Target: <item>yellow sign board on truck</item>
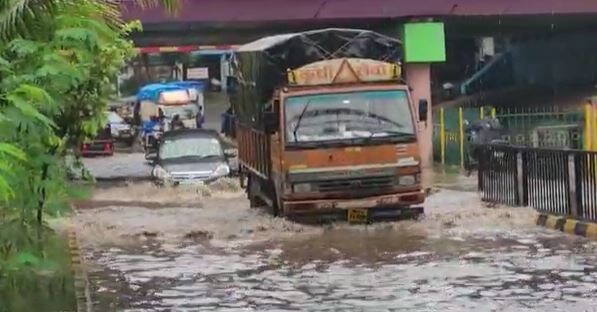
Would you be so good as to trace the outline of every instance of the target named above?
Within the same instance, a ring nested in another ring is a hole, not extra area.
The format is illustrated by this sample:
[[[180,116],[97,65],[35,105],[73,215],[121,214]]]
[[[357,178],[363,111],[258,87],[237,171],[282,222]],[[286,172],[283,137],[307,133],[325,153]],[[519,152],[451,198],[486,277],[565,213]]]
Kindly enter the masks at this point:
[[[343,83],[375,82],[397,80],[401,74],[399,64],[395,64],[376,60],[351,58],[341,58],[339,59],[325,60],[306,65],[297,69],[288,71],[288,80],[290,85],[297,86],[304,86],[327,85]]]

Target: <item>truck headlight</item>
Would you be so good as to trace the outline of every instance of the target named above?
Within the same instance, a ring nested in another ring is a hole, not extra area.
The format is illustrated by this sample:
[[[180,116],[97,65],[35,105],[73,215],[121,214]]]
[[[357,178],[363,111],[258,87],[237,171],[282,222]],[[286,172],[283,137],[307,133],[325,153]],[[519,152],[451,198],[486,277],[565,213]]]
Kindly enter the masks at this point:
[[[170,173],[165,170],[165,169],[158,165],[159,166],[155,166],[152,173],[153,176],[161,180],[166,180],[170,178]]]
[[[309,192],[312,190],[312,185],[308,183],[299,183],[293,185],[293,191],[298,193],[302,193]]]
[[[400,186],[411,186],[415,184],[416,182],[416,177],[413,175],[406,175],[404,176],[400,176],[398,180]]]
[[[212,178],[216,178],[226,176],[230,173],[230,169],[228,165],[224,164],[221,164],[212,172],[211,176]]]

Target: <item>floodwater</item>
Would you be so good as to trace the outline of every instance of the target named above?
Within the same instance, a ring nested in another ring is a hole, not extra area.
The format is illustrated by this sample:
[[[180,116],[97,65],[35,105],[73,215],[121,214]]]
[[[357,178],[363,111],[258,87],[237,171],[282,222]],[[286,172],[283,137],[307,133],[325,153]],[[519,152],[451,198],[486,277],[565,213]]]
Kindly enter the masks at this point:
[[[359,226],[340,224],[328,226],[306,226],[271,217],[258,209],[250,209],[239,188],[233,181],[224,181],[215,186],[197,188],[157,189],[149,183],[98,189],[91,201],[82,205],[75,219],[90,275],[95,311],[533,311],[595,311],[597,304],[597,245],[580,238],[534,226],[535,212],[526,208],[485,207],[474,192],[443,188],[428,197],[425,216],[422,220]],[[456,181],[456,185],[467,185],[466,181]]]

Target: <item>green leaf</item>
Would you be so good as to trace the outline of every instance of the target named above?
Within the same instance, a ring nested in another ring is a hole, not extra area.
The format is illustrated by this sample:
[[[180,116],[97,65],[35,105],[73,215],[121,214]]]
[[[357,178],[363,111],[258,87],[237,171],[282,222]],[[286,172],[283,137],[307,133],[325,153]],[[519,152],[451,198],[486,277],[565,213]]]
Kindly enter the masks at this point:
[[[23,57],[31,55],[38,51],[39,47],[38,43],[35,42],[30,40],[20,39],[14,39],[9,45],[9,50],[21,57]]]
[[[20,160],[25,161],[27,160],[27,157],[25,153],[20,149],[12,144],[6,143],[1,143],[0,141],[0,154],[5,154],[13,157]]]
[[[13,91],[14,93],[25,96],[31,100],[39,102],[44,104],[49,105],[53,104],[54,100],[44,89],[33,85],[27,84],[21,84],[17,89]]]
[[[64,44],[67,43],[84,43],[89,49],[97,48],[98,44],[98,38],[97,33],[85,28],[76,27],[58,30],[55,35],[57,39]]]
[[[16,258],[16,263],[22,265],[31,265],[33,266],[38,265],[42,262],[41,261],[38,257],[28,252],[19,252],[19,253]]]
[[[11,94],[7,96],[7,100],[11,103],[26,116],[33,118],[39,121],[48,126],[55,127],[54,122],[47,117],[42,114],[34,107],[29,103],[29,101],[22,96],[18,94]]]

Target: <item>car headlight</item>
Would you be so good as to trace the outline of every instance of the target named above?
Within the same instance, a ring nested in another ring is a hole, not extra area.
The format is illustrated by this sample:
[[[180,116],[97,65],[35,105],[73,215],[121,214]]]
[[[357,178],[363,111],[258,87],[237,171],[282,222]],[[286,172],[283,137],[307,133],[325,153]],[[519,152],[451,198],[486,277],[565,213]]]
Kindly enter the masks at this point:
[[[215,169],[211,175],[211,177],[221,177],[226,176],[230,173],[230,169],[228,165],[224,164],[221,164]]]
[[[157,178],[162,180],[166,180],[170,178],[170,173],[160,166],[155,166],[153,170],[153,171],[152,175]]]
[[[297,193],[300,193],[311,192],[312,188],[312,185],[308,183],[299,183],[293,185],[293,191]]]
[[[400,176],[398,180],[400,186],[411,186],[415,184],[416,182],[416,177],[413,175],[406,175],[404,176]]]

